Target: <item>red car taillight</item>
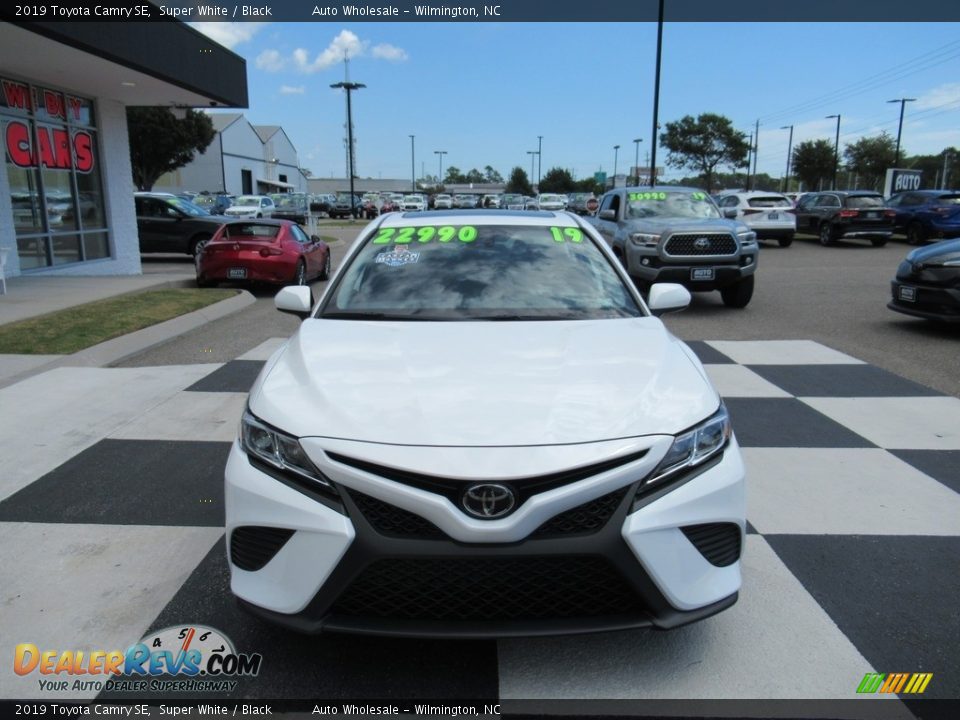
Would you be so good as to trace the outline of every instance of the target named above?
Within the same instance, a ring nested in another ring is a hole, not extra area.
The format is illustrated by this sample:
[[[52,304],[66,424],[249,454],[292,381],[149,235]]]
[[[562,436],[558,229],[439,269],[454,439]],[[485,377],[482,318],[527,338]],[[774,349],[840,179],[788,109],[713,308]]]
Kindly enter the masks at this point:
[[[886,218],[890,219],[894,219],[896,216],[896,211],[891,209],[886,209],[883,214]]]
[[[838,215],[839,217],[844,218],[850,218],[859,216],[859,210],[841,210]]]
[[[270,247],[264,247],[260,249],[259,254],[263,257],[278,256],[283,254],[283,250],[278,248]]]

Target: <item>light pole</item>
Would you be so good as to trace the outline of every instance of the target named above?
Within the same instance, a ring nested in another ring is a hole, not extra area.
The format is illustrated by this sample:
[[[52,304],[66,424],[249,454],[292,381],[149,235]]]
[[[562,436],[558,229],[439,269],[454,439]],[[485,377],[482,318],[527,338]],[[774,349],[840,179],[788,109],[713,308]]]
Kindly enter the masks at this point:
[[[663,27],[664,21],[664,0],[659,0],[655,73],[654,102],[653,108],[652,147],[650,166],[650,187],[656,186],[656,154],[659,124],[658,119],[660,84]]]
[[[438,184],[443,184],[442,173],[442,163],[443,155],[447,154],[447,151],[437,150],[433,153],[438,155],[439,164],[438,177]]]
[[[642,138],[637,138],[632,141],[635,143],[635,167],[634,165],[635,173],[635,185],[638,186],[640,185],[639,176],[639,143],[642,142]]]
[[[534,156],[538,155],[538,151],[526,151],[531,157],[531,168],[530,179],[531,185],[533,181],[534,165]],[[538,192],[539,190],[539,182],[538,184]]]
[[[789,191],[789,186],[791,166],[792,138],[794,125],[783,126],[779,129],[789,129],[790,133],[789,134],[787,159],[785,181],[785,186],[782,191],[785,192]]]
[[[839,139],[839,135],[841,118],[840,114],[825,116],[825,119],[829,119],[836,118],[835,154],[834,159],[833,179],[831,189],[836,191],[837,187],[837,178],[839,159],[838,160]]]
[[[337,88],[346,90],[347,102],[348,147],[348,158],[349,180],[351,204],[351,217],[355,217],[354,175],[355,177],[354,163],[352,121],[351,92],[357,90],[367,87],[364,84],[351,82],[340,82],[330,85],[331,88]]]
[[[540,184],[542,169],[542,140],[543,136],[538,136],[537,166],[537,184],[538,192]]]
[[[415,135],[409,135],[411,142],[411,174],[412,186],[411,188],[412,192],[416,192],[415,169]]]
[[[898,132],[896,146],[896,151],[894,167],[899,166],[900,149],[905,103],[915,101],[915,98],[901,98],[899,99],[889,100],[888,103],[900,103],[901,106],[899,118]]]
[[[618,152],[621,145],[616,145],[612,147],[614,147],[615,153],[614,166],[612,182],[612,187],[615,188],[616,186],[617,168],[618,156]]]

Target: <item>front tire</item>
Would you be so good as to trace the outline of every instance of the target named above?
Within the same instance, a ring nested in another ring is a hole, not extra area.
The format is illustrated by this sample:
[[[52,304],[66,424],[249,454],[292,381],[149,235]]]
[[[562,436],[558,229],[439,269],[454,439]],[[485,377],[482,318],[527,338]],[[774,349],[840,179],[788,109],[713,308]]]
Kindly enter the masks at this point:
[[[293,284],[296,285],[302,286],[307,284],[306,275],[306,265],[303,259],[300,259],[297,264],[293,278]]]
[[[754,276],[751,275],[744,278],[732,285],[722,288],[720,292],[723,303],[728,307],[740,309],[744,308],[751,300],[754,288]]]
[[[328,250],[323,269],[320,274],[319,279],[324,281],[329,279],[331,270],[331,256]]]
[[[779,238],[778,243],[781,248],[786,248],[791,246],[793,241],[792,237],[787,238]]]
[[[926,235],[922,225],[918,222],[912,222],[907,228],[906,236],[908,244],[913,245],[919,245],[924,243],[926,239]]]
[[[874,247],[884,247],[887,243],[887,239],[883,238],[878,238],[874,239],[871,239],[871,242]]]
[[[834,233],[830,223],[822,223],[819,229],[819,240],[821,245],[826,246],[832,245],[834,241]]]
[[[195,261],[199,261],[199,258],[205,246],[210,240],[212,236],[208,235],[201,235],[194,238],[191,242],[189,249],[190,254],[194,259]]]

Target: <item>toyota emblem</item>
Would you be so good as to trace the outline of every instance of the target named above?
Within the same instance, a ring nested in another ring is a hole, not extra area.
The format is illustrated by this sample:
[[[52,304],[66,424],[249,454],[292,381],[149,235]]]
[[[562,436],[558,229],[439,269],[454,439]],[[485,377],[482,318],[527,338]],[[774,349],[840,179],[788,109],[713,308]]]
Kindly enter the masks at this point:
[[[477,484],[469,486],[464,492],[461,501],[463,508],[471,515],[485,519],[492,519],[501,517],[508,514],[514,509],[516,502],[515,493],[508,487],[501,484]]]
[[[706,237],[702,237],[697,239],[694,243],[694,247],[699,250],[708,250],[711,246],[710,240]]]

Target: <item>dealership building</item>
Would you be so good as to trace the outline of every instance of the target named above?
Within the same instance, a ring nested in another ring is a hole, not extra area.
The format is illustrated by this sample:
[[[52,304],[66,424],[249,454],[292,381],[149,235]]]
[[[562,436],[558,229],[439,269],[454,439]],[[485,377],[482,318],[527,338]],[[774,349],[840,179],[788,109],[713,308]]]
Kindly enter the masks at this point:
[[[0,250],[5,251],[5,275],[127,275],[141,272],[126,116],[127,106],[164,106],[174,108],[243,108],[247,106],[246,61],[180,21],[144,23],[46,22],[13,23],[0,21],[0,130],[4,142],[5,162],[0,172]]]

